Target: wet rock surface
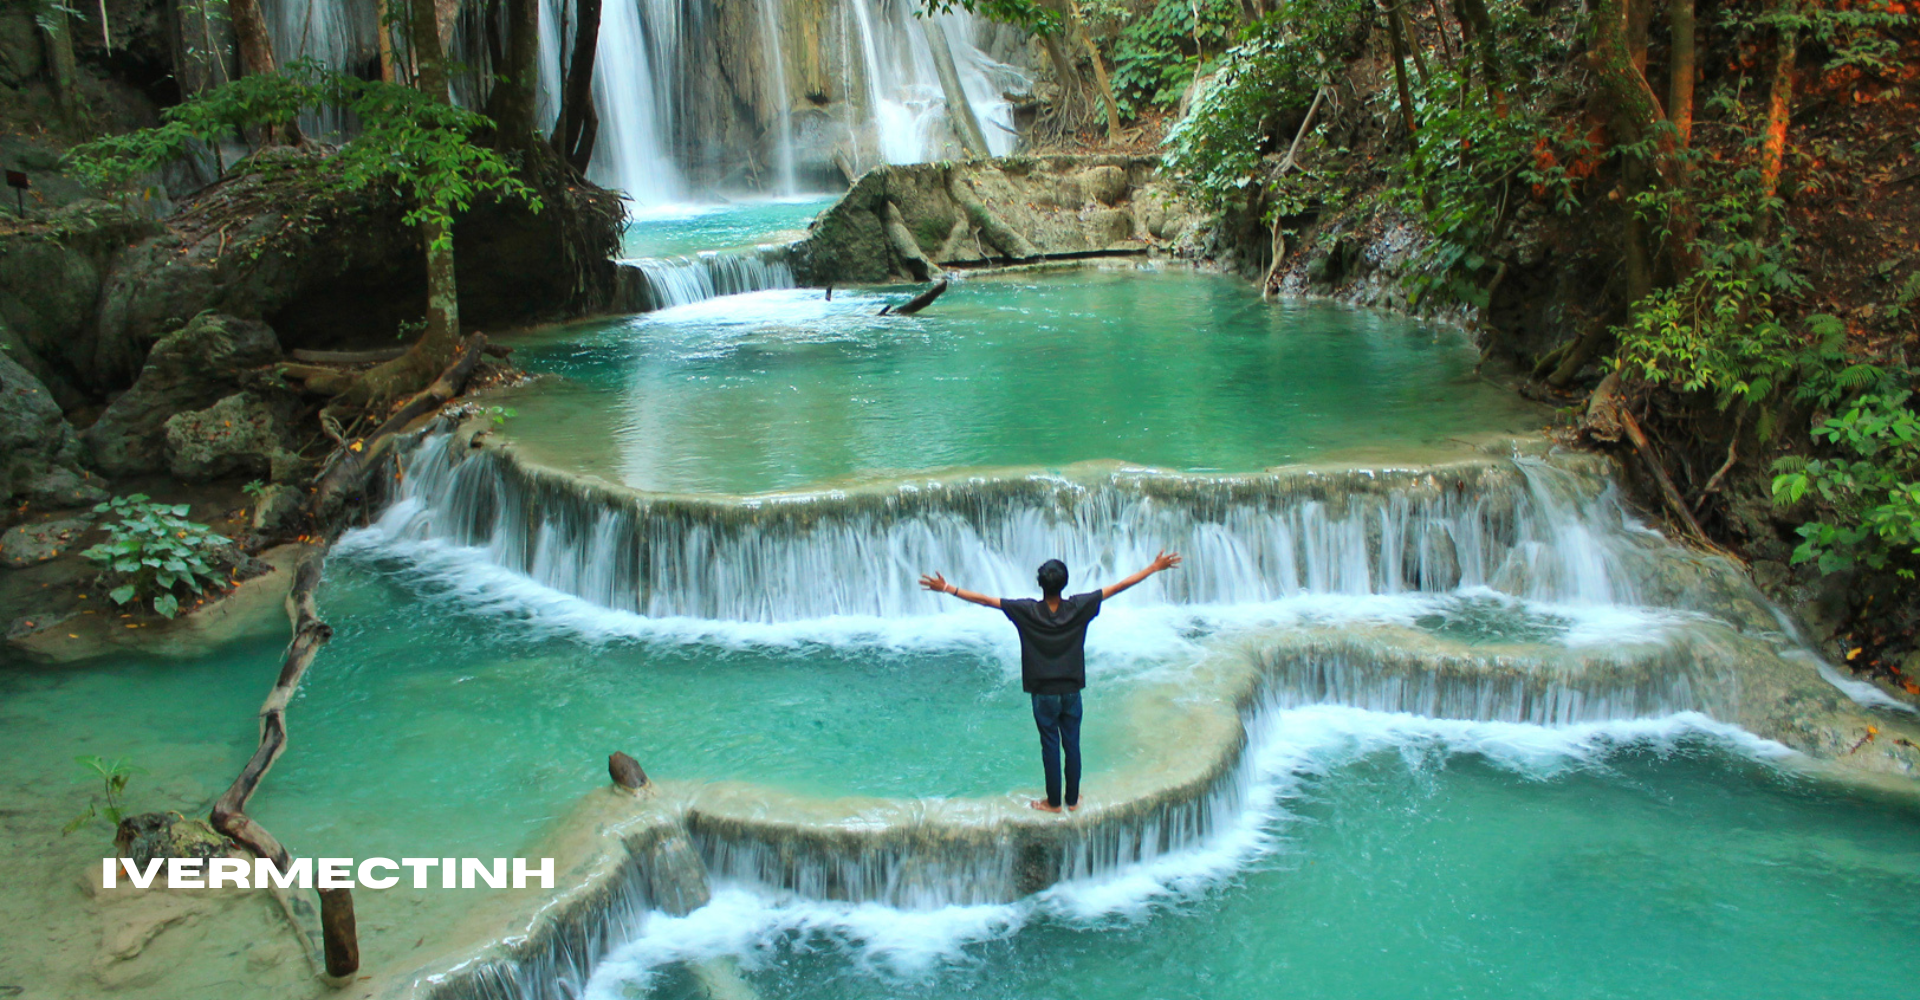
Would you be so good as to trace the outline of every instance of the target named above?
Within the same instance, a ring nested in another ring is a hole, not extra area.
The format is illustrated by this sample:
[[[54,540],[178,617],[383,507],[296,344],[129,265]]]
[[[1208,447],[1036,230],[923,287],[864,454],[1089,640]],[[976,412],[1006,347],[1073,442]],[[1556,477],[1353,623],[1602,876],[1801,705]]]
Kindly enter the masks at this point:
[[[91,525],[93,518],[90,514],[58,520],[18,525],[0,535],[0,565],[10,569],[19,569],[54,559],[74,548]]]
[[[165,422],[167,465],[174,475],[187,480],[204,480],[240,474],[271,476],[277,464],[283,466],[298,459],[289,451],[290,435],[281,415],[265,401],[250,393],[236,393],[203,410],[175,414]]]
[[[113,402],[85,435],[97,465],[112,476],[161,471],[168,466],[168,421],[176,415],[208,408],[236,391],[244,371],[276,361],[281,353],[273,331],[263,323],[208,312],[195,317],[186,327],[156,343],[133,387]]]
[[[1146,253],[1191,243],[1205,224],[1200,211],[1175,193],[1155,157],[1093,155],[1085,156],[1006,157],[995,160],[879,167],[865,174],[843,198],[819,218],[792,254],[797,276],[815,285],[930,279],[929,266],[966,266],[1098,254]]]

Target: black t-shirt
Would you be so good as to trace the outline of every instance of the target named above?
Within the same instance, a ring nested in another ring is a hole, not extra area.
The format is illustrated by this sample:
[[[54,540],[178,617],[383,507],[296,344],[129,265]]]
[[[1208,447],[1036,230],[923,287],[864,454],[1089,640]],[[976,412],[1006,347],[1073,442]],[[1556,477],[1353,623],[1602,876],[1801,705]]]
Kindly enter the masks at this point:
[[[1023,690],[1035,694],[1062,694],[1076,692],[1085,687],[1084,643],[1087,626],[1099,613],[1103,595],[1098,590],[1062,599],[1057,613],[1049,610],[1044,600],[1002,598],[1001,610],[1019,631],[1021,643]]]

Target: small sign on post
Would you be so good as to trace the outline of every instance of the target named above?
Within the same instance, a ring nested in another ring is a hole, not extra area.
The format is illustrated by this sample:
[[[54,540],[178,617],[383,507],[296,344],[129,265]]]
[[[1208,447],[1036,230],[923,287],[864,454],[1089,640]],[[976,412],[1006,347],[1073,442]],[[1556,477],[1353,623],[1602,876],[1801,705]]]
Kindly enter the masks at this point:
[[[6,180],[9,187],[15,189],[17,206],[20,215],[24,216],[24,193],[30,186],[30,179],[24,171],[8,170],[6,174]]]

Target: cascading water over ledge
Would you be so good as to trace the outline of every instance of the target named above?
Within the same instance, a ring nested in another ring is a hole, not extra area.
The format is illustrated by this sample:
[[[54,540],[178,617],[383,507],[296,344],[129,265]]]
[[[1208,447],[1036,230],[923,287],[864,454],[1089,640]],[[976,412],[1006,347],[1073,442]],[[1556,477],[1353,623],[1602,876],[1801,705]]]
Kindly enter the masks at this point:
[[[477,547],[493,564],[601,607],[656,618],[787,623],[836,616],[911,617],[940,611],[939,599],[916,588],[917,573],[936,568],[988,591],[1025,592],[1033,566],[1048,558],[1064,557],[1083,581],[1118,577],[1167,547],[1188,553],[1188,568],[1142,589],[1134,603],[1218,606],[1268,602],[1310,594],[1387,595],[1488,587],[1526,599],[1597,606],[1646,604],[1708,613],[1752,630],[1779,627],[1753,589],[1728,583],[1719,564],[1688,558],[1626,517],[1594,463],[1489,460],[1407,471],[1294,471],[1232,476],[1180,476],[1093,469],[1081,478],[1025,474],[912,481],[844,491],[731,499],[647,494],[535,466],[485,438],[437,434],[424,438],[405,462],[398,500],[376,526],[383,536]]]
[[[687,305],[724,296],[795,287],[795,278],[783,256],[776,252],[753,251],[733,253],[709,252],[690,257],[645,258],[624,262],[640,271],[644,298],[634,304],[637,311],[651,311]]]

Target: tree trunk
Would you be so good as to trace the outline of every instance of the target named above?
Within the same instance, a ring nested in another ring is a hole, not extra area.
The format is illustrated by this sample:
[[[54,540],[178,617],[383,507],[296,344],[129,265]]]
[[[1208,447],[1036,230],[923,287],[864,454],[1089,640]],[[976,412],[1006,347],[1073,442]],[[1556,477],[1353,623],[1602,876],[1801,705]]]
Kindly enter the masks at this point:
[[[65,6],[53,0],[43,0],[43,8],[38,14],[47,52],[47,62],[53,85],[54,96],[62,115],[69,124],[78,123],[82,110],[77,88],[77,71],[71,33],[71,22]]]
[[[1406,43],[1402,30],[1402,20],[1399,15],[1397,6],[1385,6],[1386,0],[1381,0],[1387,18],[1396,89],[1403,123],[1410,138],[1417,130],[1412,96],[1406,69]]]
[[[243,75],[253,75],[271,73],[277,70],[271,39],[264,22],[258,0],[229,0],[228,11],[234,28],[243,66]]]
[[[1689,148],[1693,111],[1695,64],[1695,0],[1670,0],[1669,17],[1671,44],[1667,114],[1677,133],[1677,146],[1682,149]]]
[[[1778,30],[1774,64],[1760,156],[1761,195],[1764,200],[1776,195],[1784,158],[1793,86],[1793,71],[1797,53],[1797,30],[1782,25]],[[1775,0],[1770,6],[1770,11],[1781,17],[1793,12],[1795,0]]]
[[[1431,78],[1429,69],[1421,47],[1413,43],[1415,38],[1405,14],[1404,5],[1410,0],[1396,0],[1390,9],[1394,28],[1401,36],[1403,45],[1412,59],[1416,72],[1424,87],[1429,86]]]
[[[438,16],[434,0],[411,0],[409,32],[415,63],[415,85],[418,90],[438,102],[447,103],[449,99],[447,68],[440,39]]]
[[[591,89],[601,11],[601,0],[577,0],[578,25],[575,30],[573,52],[566,74],[560,116],[553,133],[554,149],[579,172],[583,173],[591,159],[594,130],[589,130],[588,122],[594,115]]]
[[[1078,34],[1090,58],[1094,73],[1097,88],[1106,110],[1107,122],[1107,138],[1111,143],[1121,131],[1120,114],[1103,59],[1079,15],[1075,0],[1066,0],[1059,9],[1063,10],[1067,26],[1066,30],[1071,34]]]
[[[1637,69],[1644,74],[1648,64],[1648,47],[1653,11],[1653,0],[1627,0],[1627,20],[1626,37],[1630,58]]]
[[[944,28],[935,14],[920,19],[947,107],[948,117],[969,157],[990,158],[992,154],[975,113],[965,94]]]
[[[489,99],[488,112],[498,126],[498,145],[504,149],[526,148],[534,141],[538,83],[538,0],[505,0],[507,31],[504,64]]]
[[[1457,0],[1457,12],[1464,25],[1471,24],[1474,45],[1480,56],[1484,84],[1499,116],[1504,118],[1507,113],[1507,102],[1496,47],[1497,41],[1492,20],[1483,0]],[[1607,0],[1596,0],[1603,5]],[[1596,20],[1601,16],[1596,9]]]

